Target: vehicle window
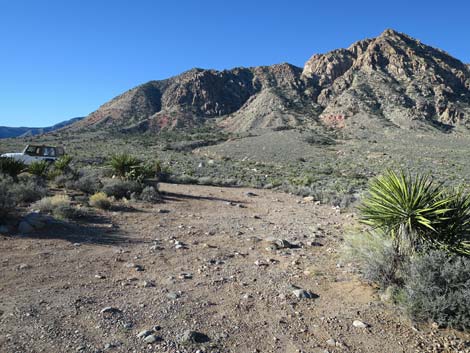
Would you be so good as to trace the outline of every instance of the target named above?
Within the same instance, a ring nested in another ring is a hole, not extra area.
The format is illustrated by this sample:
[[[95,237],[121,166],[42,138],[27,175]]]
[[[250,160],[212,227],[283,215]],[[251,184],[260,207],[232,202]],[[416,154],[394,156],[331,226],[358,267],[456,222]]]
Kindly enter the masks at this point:
[[[25,153],[29,155],[35,155],[36,153],[36,147],[34,146],[30,146],[26,149]]]
[[[51,147],[47,147],[46,150],[47,156],[55,157],[56,153],[55,152],[55,148]]]
[[[43,149],[40,147],[36,147],[36,149],[35,154],[39,156],[42,156],[43,154]]]

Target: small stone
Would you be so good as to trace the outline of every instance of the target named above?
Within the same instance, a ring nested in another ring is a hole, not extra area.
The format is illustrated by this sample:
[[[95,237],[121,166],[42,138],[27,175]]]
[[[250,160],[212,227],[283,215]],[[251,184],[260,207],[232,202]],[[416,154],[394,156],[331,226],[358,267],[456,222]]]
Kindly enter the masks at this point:
[[[135,265],[135,267],[134,267],[136,271],[141,272],[146,270],[142,267],[144,266],[139,265]]]
[[[170,292],[165,296],[170,299],[175,300],[181,297],[181,293],[179,292]]]
[[[159,208],[158,213],[163,214],[169,213],[171,211],[164,209],[160,209]]]
[[[297,298],[302,299],[314,299],[319,297],[319,296],[307,290],[301,289],[297,289],[293,291],[293,293]]]
[[[161,340],[161,338],[152,334],[144,338],[144,342],[148,344],[151,344]]]
[[[142,281],[140,284],[141,287],[144,288],[150,288],[155,287],[155,284],[153,282],[149,281]]]
[[[302,199],[306,202],[312,202],[314,201],[314,197],[312,196],[309,196],[305,197]]]
[[[94,277],[98,279],[105,279],[106,277],[102,275],[96,274]]]
[[[336,346],[336,340],[332,338],[330,340],[329,338],[326,342],[327,345],[332,346]]]
[[[138,333],[137,338],[144,338],[152,334],[154,332],[151,330],[144,330]]]
[[[357,328],[367,328],[368,326],[367,324],[359,320],[354,320],[353,322],[353,326]]]
[[[123,312],[119,309],[114,307],[106,307],[101,310],[101,314],[111,314],[120,313]]]
[[[268,264],[260,260],[257,260],[253,263],[257,266],[268,266]]]
[[[279,249],[283,249],[286,248],[288,249],[296,247],[288,241],[284,239],[278,239],[273,242]]]
[[[18,269],[22,270],[26,269],[30,269],[31,267],[30,265],[23,263],[19,265],[18,268]]]
[[[193,275],[189,273],[181,273],[179,276],[180,279],[192,279],[193,277]]]
[[[258,196],[258,195],[252,192],[246,192],[245,195],[249,197],[254,197]]]
[[[210,338],[206,335],[202,333],[195,331],[188,330],[183,333],[183,334],[181,338],[181,343],[204,343],[210,341]]]

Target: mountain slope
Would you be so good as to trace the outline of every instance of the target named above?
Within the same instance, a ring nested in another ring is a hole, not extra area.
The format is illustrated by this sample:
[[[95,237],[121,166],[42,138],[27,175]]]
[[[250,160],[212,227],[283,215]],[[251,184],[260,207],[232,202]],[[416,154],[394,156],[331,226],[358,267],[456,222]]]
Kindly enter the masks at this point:
[[[24,127],[12,127],[0,126],[0,138],[24,137],[42,134],[54,131],[70,125],[78,122],[84,118],[82,117],[76,117],[59,123],[49,127],[38,128]]]
[[[408,128],[422,127],[445,129],[466,126],[470,117],[470,67],[442,51],[426,45],[404,34],[391,30],[386,30],[378,37],[359,41],[347,48],[312,56],[302,69],[288,64],[217,71],[213,70],[193,69],[175,77],[159,81],[152,81],[132,89],[106,103],[73,128],[94,127],[136,131],[159,130],[163,128],[189,127],[212,121],[229,130],[235,131],[284,126],[313,125],[320,124],[330,128],[356,129],[389,127]]]
[[[377,38],[356,42],[350,48],[314,56],[305,65],[303,75],[313,79],[320,89],[317,101],[324,109],[321,115],[324,122],[333,125],[344,124],[344,120],[361,113],[383,118],[399,127],[412,127],[415,122],[426,122],[432,125],[441,124],[452,126],[467,123],[470,115],[470,72],[468,67],[443,51],[427,46],[408,36],[388,29]]]

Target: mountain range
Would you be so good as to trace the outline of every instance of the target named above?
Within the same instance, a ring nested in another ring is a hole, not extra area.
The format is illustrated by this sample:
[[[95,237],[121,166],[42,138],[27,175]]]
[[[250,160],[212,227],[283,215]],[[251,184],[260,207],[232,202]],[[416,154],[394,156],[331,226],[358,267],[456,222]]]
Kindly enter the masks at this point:
[[[196,68],[165,80],[151,81],[131,89],[108,102],[82,120],[72,125],[73,130],[93,127],[103,129],[111,128],[126,131],[157,131],[168,128],[191,127],[212,122],[230,131],[245,131],[262,128],[306,126],[317,126],[348,131],[363,129],[399,128],[410,129],[418,128],[443,130],[466,129],[470,122],[470,67],[443,51],[424,44],[410,36],[387,28],[379,37],[357,41],[346,49],[339,49],[323,54],[314,54],[302,68],[286,63],[275,65],[217,71]]]
[[[75,123],[83,119],[83,117],[77,117],[59,123],[52,126],[39,128],[29,127],[12,127],[0,126],[0,138],[24,137],[38,135],[57,130],[65,127]]]

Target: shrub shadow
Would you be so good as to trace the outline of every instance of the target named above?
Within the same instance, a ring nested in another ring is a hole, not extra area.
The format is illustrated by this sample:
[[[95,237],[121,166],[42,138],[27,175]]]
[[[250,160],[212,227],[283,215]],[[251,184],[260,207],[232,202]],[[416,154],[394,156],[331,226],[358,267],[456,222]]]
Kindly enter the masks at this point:
[[[27,234],[20,235],[25,238],[40,239],[60,239],[72,243],[102,245],[119,245],[144,243],[144,239],[129,237],[125,232],[118,228],[113,226],[110,219],[106,217],[98,215],[89,215],[76,221],[68,221],[54,220],[50,222],[43,228],[39,229]]]
[[[211,196],[202,196],[194,195],[179,193],[168,192],[164,191],[160,191],[163,201],[181,201],[190,199],[197,200],[215,201],[233,203],[242,204],[246,203],[244,201],[222,198]]]

